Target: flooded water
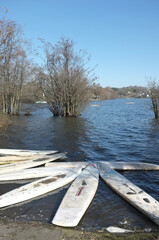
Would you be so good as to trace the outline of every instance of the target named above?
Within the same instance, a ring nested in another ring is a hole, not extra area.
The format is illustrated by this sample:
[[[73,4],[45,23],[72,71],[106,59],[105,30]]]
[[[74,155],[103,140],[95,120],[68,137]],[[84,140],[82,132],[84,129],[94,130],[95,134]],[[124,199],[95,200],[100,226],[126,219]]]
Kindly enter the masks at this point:
[[[54,118],[49,110],[43,105],[25,105],[24,109],[30,109],[32,115],[28,117],[24,116],[14,117],[14,124],[6,131],[0,131],[0,148],[12,148],[50,150],[58,150],[62,152],[67,152],[67,161],[114,161],[143,162],[159,164],[159,121],[155,120],[153,113],[150,109],[150,99],[117,99],[94,103],[92,102],[84,111],[80,117],[76,118]],[[101,229],[110,226],[114,226],[125,227],[133,229],[143,229],[158,231],[159,227],[154,223],[116,194],[100,179],[97,192],[90,206],[77,227],[79,229],[83,228],[92,230],[97,229]],[[32,200],[0,210],[0,218],[10,218],[15,220],[30,221],[39,221],[47,223],[51,222],[54,215],[68,187],[68,186]],[[159,201],[159,175],[157,171],[125,171],[120,173],[122,174],[134,183]],[[0,195],[26,183],[30,181],[6,182],[0,184]]]

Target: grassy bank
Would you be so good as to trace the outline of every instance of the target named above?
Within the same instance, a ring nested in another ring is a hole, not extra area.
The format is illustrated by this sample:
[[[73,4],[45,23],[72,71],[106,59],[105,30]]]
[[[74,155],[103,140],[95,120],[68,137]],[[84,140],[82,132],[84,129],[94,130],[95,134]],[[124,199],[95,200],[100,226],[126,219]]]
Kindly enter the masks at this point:
[[[92,232],[88,231],[71,229],[56,227],[51,224],[44,224],[36,222],[21,222],[13,221],[5,219],[6,220],[0,220],[0,239],[7,240],[23,240],[21,239],[28,240],[74,240],[158,240],[159,238],[159,233],[143,233],[111,234],[107,232]]]

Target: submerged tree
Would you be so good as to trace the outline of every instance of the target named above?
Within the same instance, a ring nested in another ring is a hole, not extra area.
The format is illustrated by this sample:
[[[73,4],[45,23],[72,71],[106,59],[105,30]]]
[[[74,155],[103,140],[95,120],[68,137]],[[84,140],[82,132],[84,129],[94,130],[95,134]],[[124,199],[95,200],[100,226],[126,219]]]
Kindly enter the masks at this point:
[[[0,87],[1,105],[3,113],[14,114],[19,114],[20,110],[21,102],[20,98],[24,81],[27,75],[28,68],[28,62],[26,56],[26,52],[24,49],[24,43],[21,38],[22,32],[20,27],[15,22],[2,19],[4,20],[0,20]]]
[[[54,116],[78,116],[83,108],[84,108],[89,99],[89,90],[90,84],[95,80],[94,76],[89,68],[86,68],[86,65],[90,59],[86,56],[85,52],[81,51],[77,54],[74,50],[74,42],[68,39],[63,38],[54,46],[48,43],[43,42],[46,59],[46,64],[43,70],[42,69],[39,71],[38,78],[40,81],[41,85],[45,98],[49,105],[49,107]]]
[[[149,92],[151,98],[153,111],[155,115],[156,120],[158,117],[159,119],[159,86],[154,79],[153,82],[151,79],[148,84]]]

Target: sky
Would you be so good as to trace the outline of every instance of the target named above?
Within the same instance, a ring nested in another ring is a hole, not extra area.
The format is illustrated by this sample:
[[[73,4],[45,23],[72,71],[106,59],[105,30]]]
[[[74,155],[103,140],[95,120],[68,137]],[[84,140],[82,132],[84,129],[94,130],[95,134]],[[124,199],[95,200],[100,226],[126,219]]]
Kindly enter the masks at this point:
[[[159,79],[159,0],[26,0],[1,0],[0,3],[1,10],[0,17],[5,15],[8,19],[16,21],[16,23],[21,25],[26,38],[32,41],[33,47],[37,48],[40,43],[38,39],[42,38],[54,45],[63,36],[72,40],[75,42],[75,48],[77,51],[81,49],[86,50],[91,57],[90,66],[95,69],[95,73],[98,77],[97,82],[103,87],[109,86],[111,87],[142,86],[147,86],[147,80],[149,77]],[[3,14],[6,8],[8,8],[7,14]],[[41,61],[37,59],[35,61]]]

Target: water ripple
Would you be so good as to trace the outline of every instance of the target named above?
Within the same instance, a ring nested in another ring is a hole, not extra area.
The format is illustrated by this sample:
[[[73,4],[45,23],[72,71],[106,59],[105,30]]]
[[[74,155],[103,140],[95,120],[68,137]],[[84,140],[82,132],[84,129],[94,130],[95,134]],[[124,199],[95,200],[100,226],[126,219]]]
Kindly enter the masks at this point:
[[[149,99],[117,99],[115,100],[101,101],[98,106],[88,106],[79,118],[53,118],[51,113],[47,108],[27,105],[26,108],[30,108],[32,115],[29,117],[20,116],[14,118],[14,125],[9,128],[7,132],[2,132],[0,140],[0,148],[6,148],[43,149],[56,149],[63,152],[67,151],[68,161],[114,161],[147,162],[159,164],[159,121],[155,120],[152,112],[149,107],[150,103]],[[100,229],[112,225],[122,226],[133,228],[143,228],[147,227],[156,230],[158,227],[138,211],[117,195],[100,179],[99,187],[94,199],[84,217],[77,228]],[[60,191],[29,202],[0,211],[0,216],[14,218],[14,213],[16,213],[16,219],[41,221],[48,222],[54,214],[65,192],[66,191]],[[158,172],[149,172],[141,171],[139,172],[131,171],[129,172],[120,172],[126,177],[134,183],[150,194],[159,201],[159,177]],[[14,186],[19,186],[10,184],[5,185],[1,184],[1,191],[6,192]],[[126,104],[131,101],[134,104]],[[42,214],[39,209],[43,210]]]

